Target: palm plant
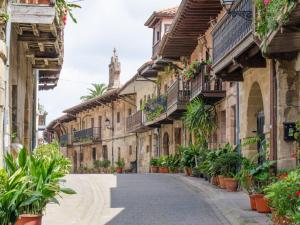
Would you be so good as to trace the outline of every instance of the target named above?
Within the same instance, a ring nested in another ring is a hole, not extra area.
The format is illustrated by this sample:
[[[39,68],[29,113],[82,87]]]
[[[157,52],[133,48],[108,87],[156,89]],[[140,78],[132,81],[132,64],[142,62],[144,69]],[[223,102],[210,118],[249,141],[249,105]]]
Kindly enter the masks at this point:
[[[88,88],[89,94],[84,96],[80,96],[82,97],[80,99],[84,101],[89,100],[98,96],[100,96],[104,94],[106,92],[107,88],[105,84],[101,83],[102,84],[92,84],[92,87],[94,88]]]
[[[195,98],[191,103],[187,105],[187,110],[183,118],[184,122],[188,129],[196,135],[197,141],[199,144],[204,145],[211,134],[215,129],[216,128],[215,113],[215,108],[212,106],[205,105],[204,101],[200,98]]]

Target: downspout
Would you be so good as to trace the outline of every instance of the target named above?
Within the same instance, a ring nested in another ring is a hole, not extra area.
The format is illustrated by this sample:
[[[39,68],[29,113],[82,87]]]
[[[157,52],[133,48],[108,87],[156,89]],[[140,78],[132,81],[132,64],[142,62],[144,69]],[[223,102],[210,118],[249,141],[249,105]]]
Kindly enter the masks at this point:
[[[138,173],[138,154],[139,144],[138,137],[138,133],[134,133],[136,134],[136,173]]]
[[[270,117],[271,129],[270,133],[271,135],[271,150],[270,148],[271,154],[271,159],[275,161],[277,160],[277,87],[276,68],[276,64],[274,59],[271,59],[270,64],[270,99],[271,97],[270,106],[270,111],[271,119]]]
[[[242,154],[241,149],[240,142],[241,144],[240,137],[240,95],[239,97],[240,93],[240,84],[238,81],[236,86],[237,90],[237,102],[236,106],[237,104],[236,111],[236,143],[238,147],[239,145],[238,150],[239,154]]]
[[[112,123],[111,131],[112,137],[111,135],[112,145],[112,166],[114,166],[114,106],[113,101],[111,102],[112,106]]]

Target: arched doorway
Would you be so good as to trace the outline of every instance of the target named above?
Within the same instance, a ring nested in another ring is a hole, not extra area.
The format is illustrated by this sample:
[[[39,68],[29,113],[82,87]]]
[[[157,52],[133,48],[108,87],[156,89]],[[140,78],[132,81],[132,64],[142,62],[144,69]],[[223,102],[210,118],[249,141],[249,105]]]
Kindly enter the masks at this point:
[[[165,155],[169,155],[169,135],[166,131],[163,136],[163,154]]]
[[[247,119],[247,136],[249,137],[258,136],[261,140],[255,145],[250,146],[251,150],[253,150],[253,154],[256,153],[262,153],[264,149],[263,146],[265,142],[265,136],[264,132],[265,118],[263,100],[261,89],[258,83],[256,81],[252,86],[250,92],[248,100]],[[264,158],[263,157],[259,157],[258,159],[259,163],[263,162]]]

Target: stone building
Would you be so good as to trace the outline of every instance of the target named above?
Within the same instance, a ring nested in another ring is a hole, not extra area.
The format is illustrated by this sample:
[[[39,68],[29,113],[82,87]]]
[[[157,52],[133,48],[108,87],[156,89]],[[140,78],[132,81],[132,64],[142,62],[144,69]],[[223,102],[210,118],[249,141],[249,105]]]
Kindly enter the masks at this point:
[[[2,164],[3,155],[11,149],[11,144],[19,143],[26,147],[30,152],[37,144],[38,121],[37,108],[38,90],[48,90],[54,88],[57,84],[63,60],[63,35],[64,25],[57,14],[56,6],[51,0],[47,1],[31,3],[20,0],[18,1],[1,1],[1,13],[8,12],[7,17],[3,16],[1,20],[0,61],[0,109],[0,168]]]
[[[48,125],[47,130],[52,134],[52,138],[60,140],[61,147],[62,151],[72,160],[74,173],[81,167],[91,168],[96,160],[102,160],[106,159],[110,161],[111,165],[115,166],[115,162],[121,159],[125,159],[125,169],[135,169],[136,157],[136,135],[127,132],[126,123],[126,118],[135,112],[135,97],[132,93],[120,95],[120,78],[121,66],[115,49],[109,67],[109,79],[108,90],[101,96],[83,102],[64,111],[65,115],[52,122]]]

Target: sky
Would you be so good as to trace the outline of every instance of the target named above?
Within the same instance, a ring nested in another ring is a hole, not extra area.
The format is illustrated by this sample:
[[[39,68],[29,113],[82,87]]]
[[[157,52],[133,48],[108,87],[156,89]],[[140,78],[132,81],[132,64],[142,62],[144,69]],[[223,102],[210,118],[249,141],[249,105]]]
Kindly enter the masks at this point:
[[[88,94],[86,89],[90,87],[92,83],[108,83],[108,66],[113,52],[113,48],[116,48],[121,64],[121,83],[123,84],[132,77],[140,66],[151,58],[152,50],[152,30],[143,25],[153,12],[162,9],[176,6],[180,4],[181,0],[85,0],[79,2],[82,8],[74,11],[78,23],[74,24],[69,17],[65,28],[64,53],[64,62],[57,87],[51,91],[39,91],[39,101],[48,113],[47,122],[48,123],[62,115],[63,110],[80,103],[80,96]]]

